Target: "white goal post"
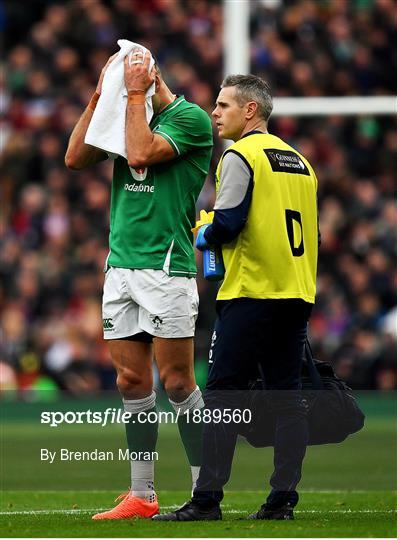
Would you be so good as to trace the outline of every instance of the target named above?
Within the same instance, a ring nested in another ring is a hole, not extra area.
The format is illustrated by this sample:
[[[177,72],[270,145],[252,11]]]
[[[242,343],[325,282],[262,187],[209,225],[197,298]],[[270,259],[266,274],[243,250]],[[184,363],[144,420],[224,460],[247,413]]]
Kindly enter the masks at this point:
[[[307,97],[289,98],[285,97],[279,98],[274,98],[274,108],[271,116],[318,116],[341,115],[397,115],[397,96],[350,96],[348,97]]]
[[[349,96],[347,97],[286,97],[274,98],[274,108],[272,116],[318,116],[341,115],[397,115],[397,96]],[[237,74],[248,74],[250,70],[250,41],[249,30],[250,0],[224,0],[223,4],[224,14],[224,75]],[[274,4],[274,0],[261,0],[265,3]]]

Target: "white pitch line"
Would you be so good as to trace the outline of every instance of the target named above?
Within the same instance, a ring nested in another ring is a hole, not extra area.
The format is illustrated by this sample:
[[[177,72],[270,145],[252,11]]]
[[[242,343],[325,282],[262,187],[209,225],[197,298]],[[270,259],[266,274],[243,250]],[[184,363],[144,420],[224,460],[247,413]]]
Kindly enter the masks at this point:
[[[57,509],[35,510],[11,511],[1,511],[0,516],[5,515],[40,515],[63,514],[67,514],[71,515],[76,514],[95,513],[105,511],[109,508],[86,508],[84,509]],[[177,509],[177,506],[163,506],[162,509],[167,510]]]
[[[4,511],[0,512],[0,516],[5,515],[41,515],[64,514],[82,514],[90,512],[97,512],[105,509],[55,509],[53,510],[36,510],[14,511]]]
[[[61,493],[66,494],[93,494],[97,493],[102,494],[107,494],[111,493],[108,489],[96,490],[61,490],[35,490],[35,493],[42,494],[57,494]],[[368,490],[355,490],[346,489],[342,490],[338,489],[323,489],[310,488],[299,490],[299,493],[312,493],[335,494],[342,493],[347,494],[368,493]],[[249,490],[245,491],[235,490],[225,490],[225,494],[240,494],[248,492],[250,493],[263,494],[263,491],[259,490]],[[397,493],[397,490],[392,490],[369,490],[372,493],[388,491],[392,493]],[[21,490],[5,490],[9,493],[15,494],[21,492]],[[165,490],[161,493],[171,493],[175,491],[181,492],[181,490]],[[114,491],[114,495],[119,492]]]
[[[91,508],[86,509],[64,509],[42,510],[7,511],[0,512],[0,516],[25,515],[54,515],[58,514],[65,515],[75,515],[97,512],[107,510],[103,508]],[[377,510],[361,510],[342,509],[338,510],[296,510],[295,513],[300,514],[318,514],[322,513],[329,514],[374,514],[397,513],[397,509]],[[244,513],[240,510],[230,509],[232,510],[225,510],[223,514],[239,514]],[[179,508],[174,506],[163,506],[162,510],[171,510]]]

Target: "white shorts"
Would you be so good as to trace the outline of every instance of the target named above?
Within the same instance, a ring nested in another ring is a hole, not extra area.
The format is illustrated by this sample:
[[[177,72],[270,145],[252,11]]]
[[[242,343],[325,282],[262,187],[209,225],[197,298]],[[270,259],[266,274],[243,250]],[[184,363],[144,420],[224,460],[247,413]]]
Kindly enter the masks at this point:
[[[128,337],[140,333],[145,332],[153,336],[167,338],[184,338],[194,336],[195,324],[197,318],[199,301],[196,282],[194,278],[168,276],[163,270],[141,269],[129,269],[110,267],[105,275],[102,310],[104,334],[104,339],[115,339]]]

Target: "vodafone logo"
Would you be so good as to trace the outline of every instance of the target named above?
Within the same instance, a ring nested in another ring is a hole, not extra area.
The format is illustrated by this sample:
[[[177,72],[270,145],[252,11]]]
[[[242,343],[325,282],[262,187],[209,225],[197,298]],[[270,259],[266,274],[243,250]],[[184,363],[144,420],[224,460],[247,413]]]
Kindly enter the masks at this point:
[[[145,180],[147,175],[147,167],[143,168],[139,168],[135,169],[131,167],[129,167],[131,174],[134,179],[135,180],[140,181],[140,182]]]

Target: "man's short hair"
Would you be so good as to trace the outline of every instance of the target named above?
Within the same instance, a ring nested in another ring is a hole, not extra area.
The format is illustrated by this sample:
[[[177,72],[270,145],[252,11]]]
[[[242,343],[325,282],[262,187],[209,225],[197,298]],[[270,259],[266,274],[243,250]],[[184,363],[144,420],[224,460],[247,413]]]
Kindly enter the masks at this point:
[[[156,70],[156,71],[160,78],[162,78],[162,75],[160,67],[156,56],[151,52],[152,57],[154,61],[154,66]]]
[[[255,101],[258,105],[258,115],[266,121],[268,121],[273,108],[273,104],[270,86],[265,80],[257,76],[251,74],[249,75],[231,75],[226,77],[221,84],[221,88],[236,86],[236,100],[240,106],[241,106],[250,101]]]

